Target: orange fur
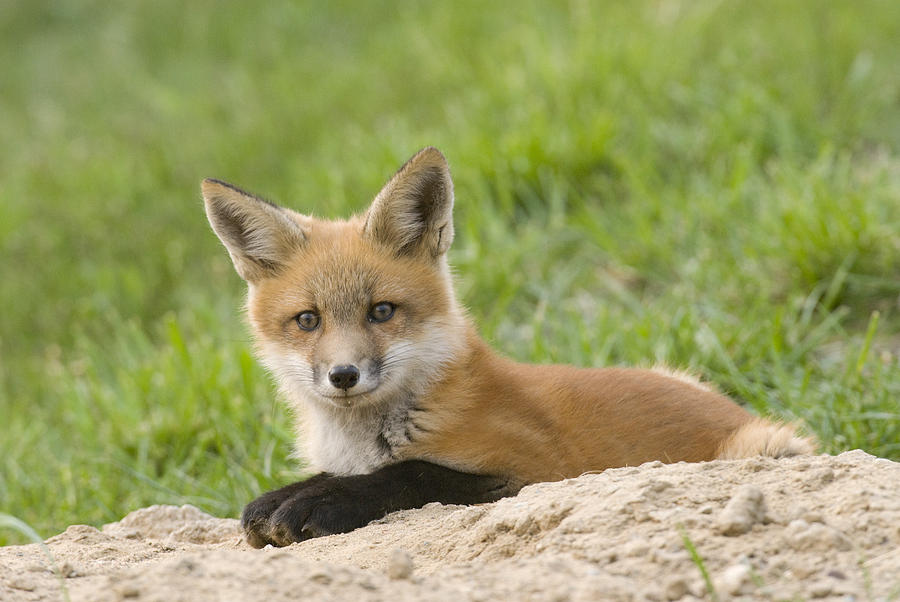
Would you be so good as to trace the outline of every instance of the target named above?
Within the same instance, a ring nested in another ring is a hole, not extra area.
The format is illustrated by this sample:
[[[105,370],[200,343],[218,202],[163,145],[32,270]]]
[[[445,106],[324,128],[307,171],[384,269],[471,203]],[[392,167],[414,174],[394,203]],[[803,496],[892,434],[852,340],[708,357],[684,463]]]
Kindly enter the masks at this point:
[[[452,238],[452,185],[443,155],[428,148],[409,161],[384,188],[366,214],[343,221],[318,220],[275,207],[227,185],[207,180],[203,188],[210,220],[249,286],[248,313],[262,359],[278,376],[285,394],[308,420],[301,420],[301,438],[307,445],[307,455],[319,468],[340,473],[364,472],[390,462],[411,459],[427,460],[463,471],[503,475],[521,483],[556,480],[587,472],[651,461],[697,461],[762,454],[776,456],[813,452],[813,440],[798,437],[792,427],[755,417],[713,388],[680,371],[619,368],[581,369],[568,366],[540,366],[515,363],[494,353],[478,336],[455,298],[445,255]],[[321,374],[335,364],[371,365],[371,381],[361,393],[330,391]],[[385,300],[397,307],[392,318],[376,325],[366,318],[370,307]],[[294,318],[302,311],[314,312],[322,323],[312,331],[299,330]]]
[[[585,472],[658,460],[666,462],[711,460],[720,457],[791,454],[811,451],[811,447],[797,444],[791,429],[756,418],[723,395],[656,371],[624,368],[580,369],[567,366],[538,366],[515,363],[495,355],[471,333],[469,358],[462,359],[428,398],[426,408],[433,419],[424,423],[433,434],[410,448],[411,457],[425,458],[463,470],[515,476],[526,482],[548,481],[577,476]],[[749,426],[763,426],[779,430],[780,436],[773,439],[768,432],[747,430]]]

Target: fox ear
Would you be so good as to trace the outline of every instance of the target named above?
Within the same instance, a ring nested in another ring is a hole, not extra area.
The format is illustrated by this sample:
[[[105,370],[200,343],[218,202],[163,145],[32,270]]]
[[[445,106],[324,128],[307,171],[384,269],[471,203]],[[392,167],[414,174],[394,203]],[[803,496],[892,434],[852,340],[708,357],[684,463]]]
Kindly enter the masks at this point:
[[[454,235],[452,218],[453,196],[453,187],[448,165],[444,157],[436,148],[428,147],[420,151],[404,164],[377,195],[365,217],[364,234],[396,250],[398,254],[424,254],[429,257],[437,258],[448,251]]]
[[[300,247],[305,241],[305,235],[300,225],[290,217],[287,211],[273,204],[245,192],[227,183],[212,179],[205,179],[201,186],[208,219],[213,229],[228,250],[236,270],[245,281],[254,282],[276,273],[285,263],[293,251]]]

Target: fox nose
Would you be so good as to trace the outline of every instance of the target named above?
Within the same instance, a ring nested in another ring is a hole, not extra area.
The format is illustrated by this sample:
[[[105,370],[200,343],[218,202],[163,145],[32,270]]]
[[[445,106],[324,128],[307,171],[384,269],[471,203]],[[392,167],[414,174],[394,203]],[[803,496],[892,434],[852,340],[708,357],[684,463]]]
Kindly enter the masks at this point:
[[[332,368],[328,373],[329,380],[334,387],[346,390],[356,385],[359,380],[360,373],[357,367],[353,365],[339,365]]]

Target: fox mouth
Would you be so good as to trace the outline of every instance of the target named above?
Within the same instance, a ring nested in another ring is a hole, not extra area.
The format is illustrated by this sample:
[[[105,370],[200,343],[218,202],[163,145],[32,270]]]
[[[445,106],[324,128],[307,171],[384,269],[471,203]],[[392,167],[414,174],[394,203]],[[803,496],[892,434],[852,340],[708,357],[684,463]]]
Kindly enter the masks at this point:
[[[374,388],[358,391],[340,391],[336,392],[322,393],[323,396],[332,399],[341,399],[357,397],[368,393],[374,390]]]
[[[364,387],[357,386],[347,390],[333,389],[322,391],[321,390],[317,393],[332,403],[340,407],[351,407],[351,401],[365,396],[372,393],[378,389],[379,383],[373,383],[372,385]]]

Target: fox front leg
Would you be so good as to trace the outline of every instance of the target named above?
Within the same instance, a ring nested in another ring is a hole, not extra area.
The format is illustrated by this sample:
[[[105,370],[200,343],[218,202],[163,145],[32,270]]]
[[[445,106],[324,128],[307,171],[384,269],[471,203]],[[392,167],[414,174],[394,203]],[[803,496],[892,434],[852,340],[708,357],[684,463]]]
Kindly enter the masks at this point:
[[[324,473],[263,495],[246,506],[242,515],[242,523],[248,543],[258,548],[268,544],[283,546],[315,537],[351,531],[394,511],[420,507],[430,502],[450,504],[470,504],[491,502],[516,493],[520,487],[507,479],[460,472],[427,462],[412,460],[390,465],[368,474],[347,476],[335,476]]]

